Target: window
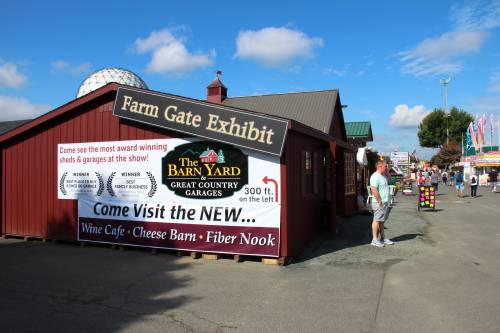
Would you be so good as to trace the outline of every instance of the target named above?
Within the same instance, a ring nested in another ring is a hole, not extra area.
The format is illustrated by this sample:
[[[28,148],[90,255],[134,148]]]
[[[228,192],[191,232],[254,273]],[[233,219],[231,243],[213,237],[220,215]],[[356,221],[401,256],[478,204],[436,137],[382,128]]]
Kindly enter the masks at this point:
[[[321,170],[322,164],[321,157],[320,153],[309,150],[301,150],[301,166],[302,188],[302,192],[303,196],[318,195],[321,189],[319,185],[320,178],[318,179],[322,173]]]
[[[355,194],[356,192],[356,174],[355,157],[354,153],[345,152],[344,155],[344,163],[345,185],[345,193],[346,195],[351,194]]]
[[[308,195],[308,194],[312,194],[314,190],[313,185],[314,180],[313,169],[313,162],[312,153],[309,151],[304,151],[302,152],[303,178],[303,194]]]

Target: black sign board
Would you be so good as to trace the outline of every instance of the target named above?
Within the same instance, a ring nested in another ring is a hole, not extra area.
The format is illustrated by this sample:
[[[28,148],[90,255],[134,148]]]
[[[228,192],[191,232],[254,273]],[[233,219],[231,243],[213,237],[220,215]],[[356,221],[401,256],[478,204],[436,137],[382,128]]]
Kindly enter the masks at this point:
[[[123,118],[205,138],[211,139],[262,152],[280,156],[284,145],[288,125],[288,121],[227,107],[170,95],[162,94],[127,88],[119,87],[113,110],[113,115]]]
[[[212,141],[199,141],[178,146],[174,150],[169,152],[162,160],[162,183],[179,196],[196,199],[217,199],[231,196],[236,192],[242,189],[248,182],[248,156],[243,154],[241,150],[226,144]]]
[[[430,208],[435,209],[436,200],[435,199],[436,195],[435,188],[434,186],[429,186],[419,185],[418,211],[422,208]]]

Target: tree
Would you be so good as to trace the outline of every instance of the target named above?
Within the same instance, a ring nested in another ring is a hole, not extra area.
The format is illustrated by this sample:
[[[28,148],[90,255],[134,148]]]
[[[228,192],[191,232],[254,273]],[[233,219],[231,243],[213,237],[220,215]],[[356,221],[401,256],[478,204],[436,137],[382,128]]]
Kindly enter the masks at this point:
[[[432,148],[441,148],[447,143],[447,122],[448,120],[449,138],[449,142],[460,142],[462,135],[473,120],[473,116],[463,110],[453,107],[452,108],[448,117],[447,117],[443,109],[437,108],[427,115],[421,122],[418,128],[418,135],[420,146]]]
[[[450,144],[445,144],[438,152],[438,153],[431,158],[431,165],[435,164],[442,168],[454,163],[460,161],[461,155],[461,148],[459,143],[451,141]]]
[[[225,163],[225,159],[223,151],[220,149],[219,148],[218,154],[218,158],[217,163],[222,164],[224,164]]]

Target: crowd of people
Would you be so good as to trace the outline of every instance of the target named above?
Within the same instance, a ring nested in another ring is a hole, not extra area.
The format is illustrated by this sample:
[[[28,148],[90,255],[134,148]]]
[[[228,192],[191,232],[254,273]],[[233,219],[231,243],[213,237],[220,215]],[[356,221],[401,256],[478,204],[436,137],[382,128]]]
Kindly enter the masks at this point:
[[[384,229],[384,225],[388,217],[390,210],[390,195],[388,181],[389,175],[386,161],[377,161],[376,166],[376,171],[370,176],[370,187],[373,194],[373,199],[371,203],[373,212],[372,231],[372,240],[371,245],[377,247],[383,247],[387,245],[394,245],[393,241],[385,236]],[[459,198],[464,197],[464,187],[465,177],[461,169],[446,171],[441,171],[435,166],[432,168],[426,168],[415,172],[415,179],[416,185],[433,186],[436,194],[440,186],[455,186]],[[468,181],[471,197],[477,197],[477,191],[479,184],[478,176],[473,173]],[[492,193],[497,191],[498,173],[494,167],[488,175],[488,181],[491,185]]]
[[[463,198],[465,189],[464,182],[465,182],[463,173],[460,169],[456,170],[450,170],[448,174],[447,170],[441,171],[436,167],[416,171],[416,185],[433,186],[435,190],[438,194],[439,185],[440,183],[445,186],[455,186],[458,197]],[[487,180],[491,187],[491,191],[497,193],[498,177],[498,171],[493,167],[488,174]],[[468,183],[470,190],[470,197],[477,197],[477,191],[479,184],[478,176],[473,173],[470,177]]]

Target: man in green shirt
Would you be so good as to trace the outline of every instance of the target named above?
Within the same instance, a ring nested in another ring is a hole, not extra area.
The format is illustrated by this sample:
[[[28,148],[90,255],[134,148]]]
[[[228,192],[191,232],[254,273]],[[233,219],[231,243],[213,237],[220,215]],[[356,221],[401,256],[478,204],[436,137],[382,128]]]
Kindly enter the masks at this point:
[[[384,230],[384,223],[387,218],[389,210],[390,195],[389,188],[385,175],[387,170],[387,165],[385,161],[378,161],[376,164],[377,170],[370,176],[370,187],[375,200],[372,201],[372,207],[374,214],[372,225],[372,240],[371,245],[378,247],[384,247],[384,245],[392,245],[395,243],[385,237]]]

